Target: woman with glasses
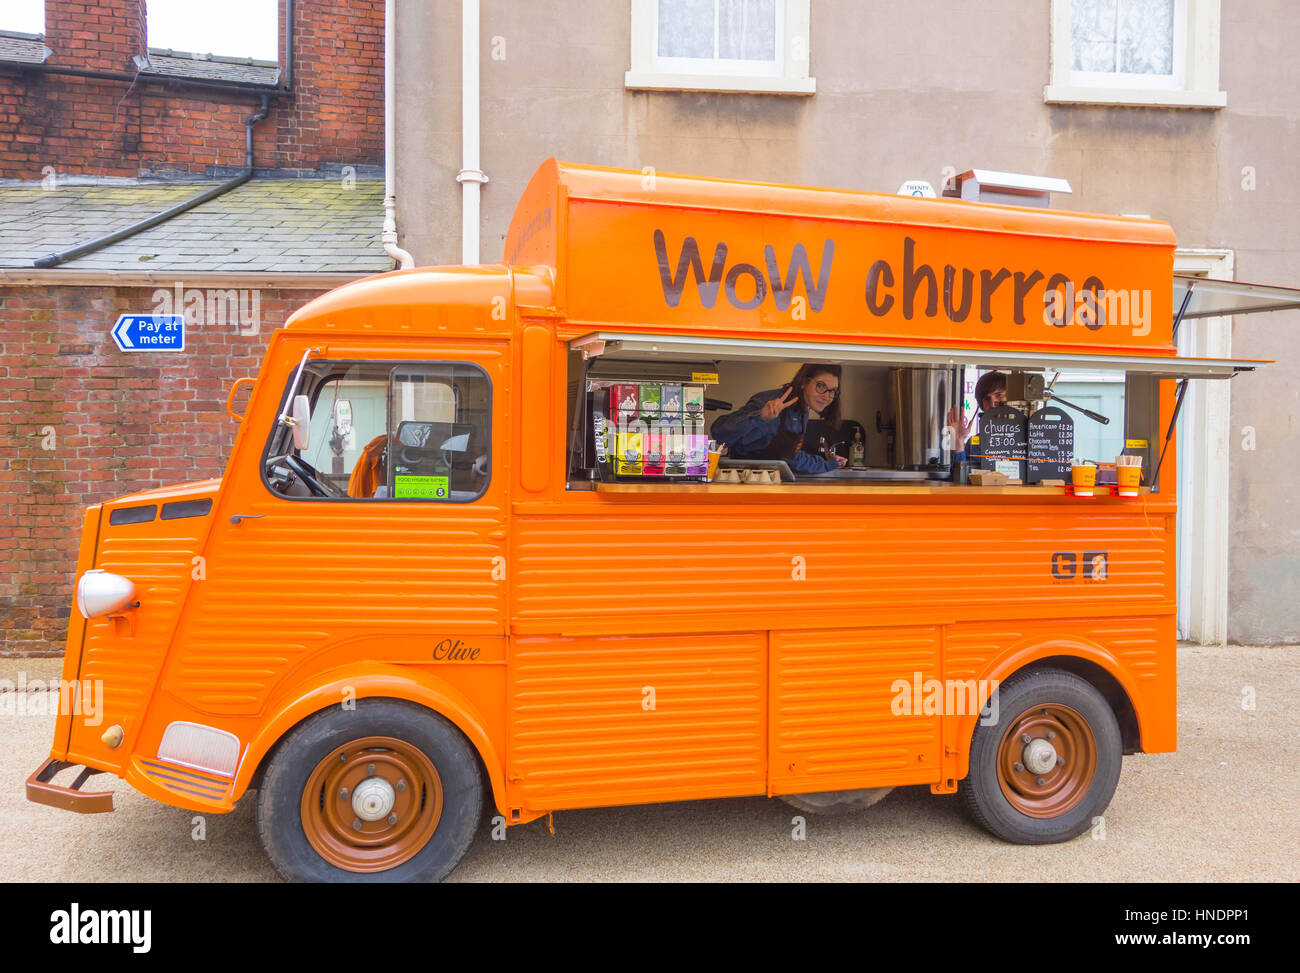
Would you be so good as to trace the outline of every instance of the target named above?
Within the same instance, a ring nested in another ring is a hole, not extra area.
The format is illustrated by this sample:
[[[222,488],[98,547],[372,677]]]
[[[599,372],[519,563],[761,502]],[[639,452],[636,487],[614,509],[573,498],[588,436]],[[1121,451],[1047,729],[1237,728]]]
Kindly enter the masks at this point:
[[[837,455],[833,463],[813,451],[802,448],[810,412],[816,412],[831,428],[838,428],[840,419],[839,397],[841,369],[839,365],[804,363],[786,387],[757,393],[741,409],[715,419],[710,431],[711,438],[727,445],[730,457],[740,459],[773,459],[786,461],[795,473],[824,473],[844,467],[848,460]]]

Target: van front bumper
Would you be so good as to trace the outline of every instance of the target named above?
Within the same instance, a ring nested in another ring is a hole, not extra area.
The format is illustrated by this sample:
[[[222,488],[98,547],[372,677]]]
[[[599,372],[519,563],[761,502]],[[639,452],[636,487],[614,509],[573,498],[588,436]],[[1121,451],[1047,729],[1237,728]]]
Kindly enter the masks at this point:
[[[32,802],[79,813],[97,813],[113,811],[113,792],[81,792],[81,788],[91,776],[105,772],[84,766],[70,786],[56,785],[48,782],[61,771],[79,765],[50,758],[26,779],[26,798]]]

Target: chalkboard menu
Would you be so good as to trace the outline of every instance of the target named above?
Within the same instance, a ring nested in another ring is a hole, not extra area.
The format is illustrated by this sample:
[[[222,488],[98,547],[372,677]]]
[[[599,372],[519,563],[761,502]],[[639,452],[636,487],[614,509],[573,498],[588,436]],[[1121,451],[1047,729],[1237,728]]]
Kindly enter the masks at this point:
[[[1047,406],[1030,416],[1028,420],[1028,454],[1026,483],[1035,483],[1045,479],[1063,479],[1069,482],[1071,475],[1071,464],[1074,448],[1074,431],[1072,418],[1059,407]]]
[[[1004,473],[1013,479],[1025,480],[1025,461],[1028,443],[1028,423],[1023,413],[1013,407],[1004,405],[982,412],[979,422],[979,440],[980,468]]]

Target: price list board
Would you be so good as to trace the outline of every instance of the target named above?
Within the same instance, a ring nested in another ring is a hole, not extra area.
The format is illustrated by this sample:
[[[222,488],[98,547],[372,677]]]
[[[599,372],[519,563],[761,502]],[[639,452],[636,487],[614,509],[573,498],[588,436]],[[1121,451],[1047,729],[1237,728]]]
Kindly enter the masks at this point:
[[[1028,448],[1026,483],[1036,483],[1046,479],[1059,479],[1070,480],[1072,460],[1074,449],[1074,428],[1072,418],[1059,407],[1047,406],[1029,417],[1027,426]]]
[[[998,406],[982,413],[979,422],[979,442],[980,468],[1003,473],[1010,478],[1024,481],[1028,439],[1028,421],[1022,412],[1010,406]]]

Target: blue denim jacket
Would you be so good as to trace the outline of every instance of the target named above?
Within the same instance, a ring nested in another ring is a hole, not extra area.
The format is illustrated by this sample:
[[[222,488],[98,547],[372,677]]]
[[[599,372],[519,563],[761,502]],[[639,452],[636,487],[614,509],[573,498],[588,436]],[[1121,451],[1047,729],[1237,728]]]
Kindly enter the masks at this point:
[[[776,419],[764,420],[760,412],[767,402],[784,396],[787,392],[784,388],[761,392],[755,395],[740,409],[716,419],[709,430],[712,438],[728,446],[730,456],[737,459],[758,458],[768,449],[782,427],[789,432],[800,435],[804,433],[808,418],[808,409],[804,403],[798,402],[782,411]],[[799,448],[788,461],[792,471],[799,473],[823,473],[838,469],[839,465],[813,453]]]

